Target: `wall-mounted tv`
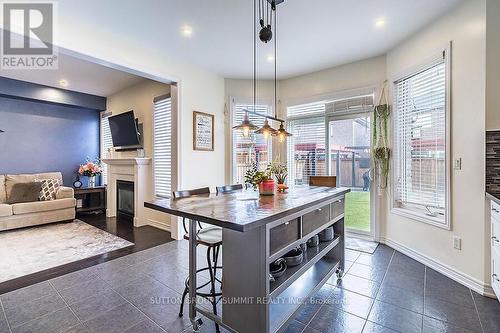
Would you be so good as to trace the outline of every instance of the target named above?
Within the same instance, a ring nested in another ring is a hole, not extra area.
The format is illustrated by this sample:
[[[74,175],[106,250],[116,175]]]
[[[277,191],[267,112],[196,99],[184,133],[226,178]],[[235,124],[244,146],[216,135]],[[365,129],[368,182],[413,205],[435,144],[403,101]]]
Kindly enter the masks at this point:
[[[138,122],[134,115],[134,111],[129,111],[108,118],[113,144],[116,150],[130,150],[140,148],[142,148],[141,143],[140,137],[139,126]]]

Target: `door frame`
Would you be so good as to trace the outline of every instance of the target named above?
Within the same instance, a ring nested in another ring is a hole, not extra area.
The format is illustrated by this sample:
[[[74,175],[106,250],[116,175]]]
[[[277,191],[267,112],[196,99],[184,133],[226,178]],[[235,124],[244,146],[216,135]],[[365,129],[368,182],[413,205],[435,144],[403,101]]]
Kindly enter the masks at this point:
[[[352,230],[346,228],[346,232],[348,235],[352,235],[356,237],[373,241],[377,241],[377,237],[379,229],[377,215],[378,217],[379,197],[375,188],[376,182],[372,179],[370,183],[370,231],[369,233]],[[331,161],[330,138],[330,122],[335,121],[352,119],[366,117],[370,117],[370,124],[372,124],[373,116],[373,109],[372,111],[358,112],[360,111],[352,112],[345,112],[338,114],[327,114],[325,118],[326,153],[327,164],[326,165],[329,175],[331,171]],[[373,148],[372,127],[370,129],[370,167],[372,171],[374,169],[373,160],[371,152]]]

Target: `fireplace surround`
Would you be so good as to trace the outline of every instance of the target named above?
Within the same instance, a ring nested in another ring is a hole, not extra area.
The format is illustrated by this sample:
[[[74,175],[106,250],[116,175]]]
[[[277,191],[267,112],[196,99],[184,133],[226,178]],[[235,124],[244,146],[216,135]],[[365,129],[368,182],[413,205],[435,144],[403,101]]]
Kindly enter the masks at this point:
[[[148,224],[145,217],[145,213],[144,202],[152,199],[151,198],[152,179],[151,174],[151,158],[114,158],[112,159],[103,159],[102,161],[107,164],[108,179],[107,190],[107,206],[106,215],[109,217],[115,217],[126,216],[123,212],[119,212],[118,193],[118,188],[119,184],[125,185],[126,182],[129,187],[132,185],[133,193],[133,214],[129,214],[133,219],[134,226],[139,227]],[[131,210],[130,205],[127,207],[122,207],[130,213]],[[129,189],[129,193],[125,194],[129,198],[131,194]]]

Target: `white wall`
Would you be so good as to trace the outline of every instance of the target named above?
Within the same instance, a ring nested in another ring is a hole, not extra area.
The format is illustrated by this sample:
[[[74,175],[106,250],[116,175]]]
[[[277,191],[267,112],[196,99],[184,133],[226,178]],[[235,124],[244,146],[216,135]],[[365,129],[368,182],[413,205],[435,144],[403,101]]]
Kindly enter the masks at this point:
[[[58,3],[57,27],[57,44],[80,57],[93,58],[137,71],[140,76],[143,72],[154,78],[169,79],[178,82],[179,100],[178,138],[179,174],[179,188],[188,188],[203,186],[215,186],[224,182],[225,167],[224,112],[224,81],[221,77],[183,62],[172,59],[169,54],[168,44],[161,43],[161,32],[156,36],[142,36],[124,31],[117,31],[116,27],[121,26],[123,22],[113,6],[101,6],[102,2],[96,1],[82,3],[74,1],[62,1]],[[194,110],[215,114],[215,150],[211,152],[194,152],[192,146],[192,114]],[[137,32],[133,27],[137,22],[128,22],[125,28]],[[96,11],[109,19],[96,20],[95,15]],[[179,237],[182,231],[174,229],[175,236]]]
[[[462,158],[462,170],[452,170],[451,175],[452,186],[451,203],[452,212],[451,231],[446,230],[392,214],[390,210],[388,196],[382,216],[382,236],[461,273],[462,277],[476,282],[480,285],[489,280],[489,254],[485,251],[487,238],[484,208],[485,204],[485,161],[485,135],[485,0],[468,0],[454,10],[388,53],[387,58],[387,77],[391,79],[411,68],[420,64],[452,41],[452,101],[451,118],[452,136],[451,140],[452,158]],[[462,240],[462,251],[454,250],[452,239],[453,235],[461,236]]]

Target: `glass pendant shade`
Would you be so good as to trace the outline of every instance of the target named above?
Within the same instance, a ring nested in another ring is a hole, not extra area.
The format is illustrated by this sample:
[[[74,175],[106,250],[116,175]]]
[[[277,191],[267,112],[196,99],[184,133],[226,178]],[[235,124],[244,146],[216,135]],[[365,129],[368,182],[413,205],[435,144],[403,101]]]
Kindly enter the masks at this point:
[[[284,142],[286,138],[287,137],[292,136],[292,134],[286,131],[284,127],[283,123],[282,121],[279,128],[274,135],[277,136],[278,136],[279,142]]]
[[[245,114],[243,121],[240,124],[233,127],[233,130],[240,130],[243,132],[243,136],[246,137],[247,137],[250,135],[251,131],[258,129],[258,126],[254,125],[249,119],[248,114]]]
[[[266,139],[275,134],[277,131],[269,125],[268,120],[266,119],[264,124],[262,127],[255,131],[256,134],[263,134],[264,138]]]

